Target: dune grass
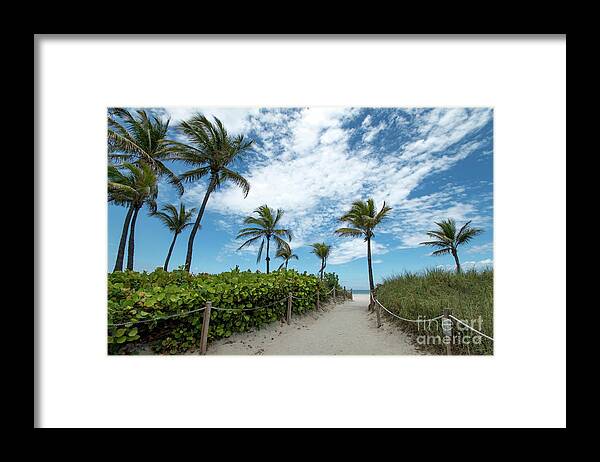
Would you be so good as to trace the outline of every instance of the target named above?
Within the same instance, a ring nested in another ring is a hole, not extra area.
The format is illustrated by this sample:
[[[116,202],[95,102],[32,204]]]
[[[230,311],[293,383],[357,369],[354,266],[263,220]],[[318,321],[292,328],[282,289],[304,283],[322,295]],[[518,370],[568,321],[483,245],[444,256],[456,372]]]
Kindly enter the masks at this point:
[[[377,298],[386,308],[402,317],[410,319],[426,319],[435,317],[442,313],[444,309],[449,309],[452,315],[466,322],[487,335],[493,338],[493,270],[467,271],[459,274],[437,269],[431,269],[420,273],[407,273],[386,278],[377,289]],[[480,337],[475,339],[476,334],[454,323],[453,330],[455,337],[452,347],[453,354],[465,354],[486,355],[493,354],[493,341]],[[446,349],[445,345],[435,341],[442,336],[441,322],[433,322],[429,325],[398,321],[420,343],[429,351],[443,353]],[[384,312],[387,317],[392,317]]]

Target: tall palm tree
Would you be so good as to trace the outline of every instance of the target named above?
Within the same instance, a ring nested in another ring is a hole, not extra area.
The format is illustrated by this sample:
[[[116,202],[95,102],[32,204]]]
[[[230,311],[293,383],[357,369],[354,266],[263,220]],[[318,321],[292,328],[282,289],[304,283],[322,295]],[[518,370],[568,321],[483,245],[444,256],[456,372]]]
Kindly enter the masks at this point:
[[[279,266],[278,270],[284,267],[287,271],[288,266],[288,262],[292,259],[298,260],[298,255],[294,254],[291,248],[287,242],[284,246],[282,242],[282,244],[276,253],[276,258],[281,258],[285,261]]]
[[[230,168],[231,164],[249,150],[253,142],[245,139],[243,135],[231,136],[218,118],[214,117],[214,123],[201,114],[197,114],[187,121],[182,121],[177,129],[188,138],[188,145],[180,144],[176,145],[176,153],[173,158],[194,168],[180,175],[180,179],[189,182],[194,182],[208,175],[209,180],[207,189],[189,237],[185,265],[185,270],[189,272],[191,265],[194,240],[202,219],[210,194],[226,182],[230,182],[241,188],[246,198],[250,188],[248,181],[241,175]]]
[[[312,249],[313,248],[311,252],[317,256],[321,259],[321,266],[319,271],[320,275],[320,279],[322,280],[324,275],[324,271],[326,267],[327,262],[327,258],[329,257],[331,247],[324,243],[315,243],[311,244]]]
[[[454,257],[457,273],[461,273],[461,268],[457,250],[459,246],[467,243],[476,236],[482,233],[483,229],[475,228],[470,226],[471,221],[466,222],[457,233],[455,219],[447,219],[435,223],[440,229],[427,232],[428,236],[435,240],[422,242],[420,244],[439,248],[431,254],[435,256],[450,254]]]
[[[157,177],[150,166],[144,163],[140,164],[123,163],[119,167],[109,164],[108,171],[108,183],[109,197],[118,203],[130,205],[131,216],[126,218],[126,225],[129,217],[129,226],[127,270],[133,270],[134,258],[135,227],[139,211],[146,203],[152,213],[156,212],[156,199],[158,192]],[[122,236],[114,271],[122,271],[125,244]],[[127,229],[124,225],[123,233],[126,234]]]
[[[367,244],[367,253],[368,267],[370,290],[373,291],[375,287],[373,277],[372,264],[371,241],[374,236],[373,230],[379,225],[391,210],[391,207],[387,206],[385,200],[382,207],[378,213],[373,198],[366,201],[358,200],[353,203],[350,210],[340,218],[340,221],[348,223],[350,226],[337,229],[335,233],[340,236],[353,237],[363,237]],[[368,306],[372,307],[372,303]]]
[[[244,228],[239,231],[237,238],[249,238],[237,249],[239,250],[261,239],[257,260],[257,264],[261,259],[263,250],[266,241],[266,273],[269,274],[270,267],[269,262],[270,262],[269,251],[271,238],[273,238],[277,244],[278,249],[289,245],[282,237],[286,237],[291,241],[293,236],[290,230],[282,228],[278,228],[278,224],[284,213],[283,209],[277,209],[276,213],[266,205],[262,205],[252,212],[256,213],[258,217],[249,216],[244,219],[244,224],[254,225],[253,226]]]
[[[179,144],[166,138],[169,126],[169,120],[165,121],[153,115],[151,116],[144,110],[136,110],[137,117],[127,110],[122,108],[110,108],[108,118],[108,143],[109,159],[116,163],[128,162],[133,163],[141,163],[149,165],[157,176],[167,178],[169,183],[175,187],[180,195],[184,192],[181,180],[163,163],[170,159],[174,151],[174,147]]]
[[[127,211],[123,225],[115,265],[112,272],[122,271],[123,267],[124,254],[131,220],[134,209],[131,203],[131,195],[126,193],[120,188],[119,184],[111,181],[111,171],[109,166],[108,197],[108,202],[121,206],[127,206]]]
[[[162,207],[162,211],[154,213],[154,216],[158,217],[169,230],[173,232],[173,239],[169,248],[163,268],[165,272],[168,271],[168,266],[177,237],[183,230],[192,224],[191,222],[193,214],[195,213],[196,209],[186,210],[185,206],[182,202],[178,208],[171,204],[166,205]]]

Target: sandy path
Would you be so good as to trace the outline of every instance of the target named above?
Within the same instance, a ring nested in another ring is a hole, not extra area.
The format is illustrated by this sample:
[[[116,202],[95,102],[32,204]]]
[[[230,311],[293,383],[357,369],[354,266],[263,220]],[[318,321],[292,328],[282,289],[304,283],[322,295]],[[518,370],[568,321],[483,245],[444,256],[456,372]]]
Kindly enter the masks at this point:
[[[407,335],[389,322],[384,322],[383,326],[377,329],[375,313],[367,313],[368,295],[354,295],[354,300],[333,306],[327,306],[323,312],[313,312],[293,318],[290,325],[278,322],[253,332],[235,334],[231,337],[213,342],[209,345],[207,355],[254,355],[258,354],[269,355],[410,355],[421,354],[410,342]]]

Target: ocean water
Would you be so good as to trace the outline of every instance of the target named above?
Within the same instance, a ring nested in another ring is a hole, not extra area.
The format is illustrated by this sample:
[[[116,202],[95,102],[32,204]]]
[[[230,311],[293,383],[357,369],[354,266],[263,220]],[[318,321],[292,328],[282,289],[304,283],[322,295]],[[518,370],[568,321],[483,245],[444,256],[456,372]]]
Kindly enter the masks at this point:
[[[356,294],[369,294],[369,290],[367,289],[353,289],[353,293]]]

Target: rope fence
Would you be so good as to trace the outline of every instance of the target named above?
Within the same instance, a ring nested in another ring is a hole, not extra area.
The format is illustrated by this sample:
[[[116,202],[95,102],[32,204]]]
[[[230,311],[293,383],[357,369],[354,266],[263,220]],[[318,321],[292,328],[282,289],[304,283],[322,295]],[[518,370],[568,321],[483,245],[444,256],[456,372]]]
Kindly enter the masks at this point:
[[[410,319],[399,316],[388,309],[377,299],[375,295],[371,291],[370,296],[371,301],[374,305],[378,306],[392,316],[405,322],[420,323],[432,322],[443,318],[442,325],[442,329],[444,333],[444,336],[451,337],[452,325],[452,320],[471,330],[479,335],[492,341],[495,341],[492,337],[481,332],[453,315],[449,314],[449,310],[446,310],[441,314],[435,317],[428,319]],[[377,310],[377,327],[381,327],[380,315],[379,310]],[[447,345],[447,354],[451,355],[451,347],[449,343]],[[443,321],[447,321],[446,325]]]
[[[201,307],[203,308],[196,309],[183,313],[178,313],[171,315],[159,317],[154,318],[146,320],[132,322],[116,323],[109,323],[108,326],[109,327],[130,326],[139,324],[148,323],[160,320],[168,319],[177,317],[181,316],[185,316],[189,314],[202,311],[206,309],[206,307]]]
[[[212,309],[220,311],[238,311],[236,312],[245,311],[254,311],[256,310],[269,308],[285,301],[289,298],[287,297],[284,298],[280,300],[264,306],[247,308],[228,308],[212,307]]]
[[[428,319],[410,319],[404,318],[394,313],[389,310],[376,299],[375,298],[375,302],[382,308],[391,315],[403,321],[408,322],[412,322],[416,323],[423,322],[430,322],[435,321],[444,317],[444,315],[442,314],[436,317]]]
[[[494,341],[495,340],[491,337],[477,330],[465,323],[459,319],[451,315],[448,316],[453,319],[459,323],[473,331],[482,336],[492,341]]]
[[[287,301],[287,306],[286,321],[290,325],[292,310],[292,300],[305,300],[316,296],[316,308],[320,310],[320,293],[318,290],[316,293],[300,297],[290,293],[285,297],[268,305],[248,308],[225,308],[212,306],[212,302],[207,301],[205,306],[200,308],[181,313],[157,317],[150,319],[138,321],[131,321],[120,323],[108,323],[108,327],[132,326],[140,324],[150,323],[163,320],[186,316],[193,313],[202,312],[204,315],[201,327],[200,344],[200,350],[201,354],[205,354],[207,349],[208,329],[210,321],[210,314],[212,310],[220,311],[237,312],[254,311],[269,308]],[[333,303],[336,304],[336,288],[334,287],[323,296],[333,293]],[[352,289],[349,293],[344,287],[343,292],[344,299],[348,298],[352,299]]]

